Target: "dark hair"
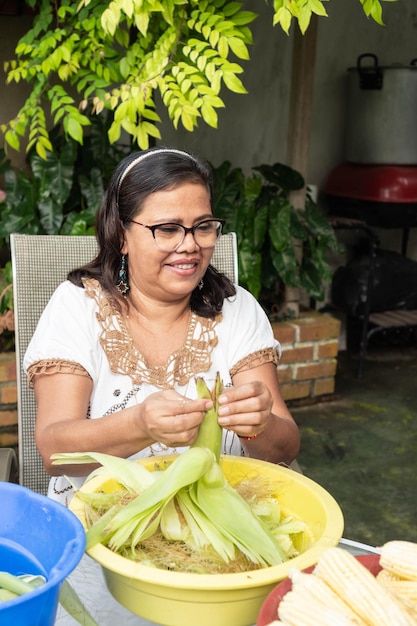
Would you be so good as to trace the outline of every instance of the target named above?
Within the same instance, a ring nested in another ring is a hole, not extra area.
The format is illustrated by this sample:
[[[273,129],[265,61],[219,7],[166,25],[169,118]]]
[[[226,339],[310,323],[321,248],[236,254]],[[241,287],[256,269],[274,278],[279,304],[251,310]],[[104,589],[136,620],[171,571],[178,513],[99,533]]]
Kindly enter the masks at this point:
[[[78,286],[82,286],[82,277],[94,277],[111,296],[119,310],[124,298],[116,286],[121,260],[121,249],[125,230],[131,227],[129,220],[139,215],[145,201],[149,195],[158,191],[172,189],[184,183],[192,183],[205,185],[212,203],[212,173],[210,167],[190,154],[171,148],[155,148],[130,155],[121,161],[111,179],[96,218],[95,232],[99,247],[99,251],[95,259],[86,265],[71,271],[68,275],[68,279]],[[191,296],[190,306],[194,312],[204,317],[212,317],[221,311],[224,299],[237,293],[233,284],[224,274],[217,271],[213,266],[209,265],[205,274],[202,288],[194,290]]]

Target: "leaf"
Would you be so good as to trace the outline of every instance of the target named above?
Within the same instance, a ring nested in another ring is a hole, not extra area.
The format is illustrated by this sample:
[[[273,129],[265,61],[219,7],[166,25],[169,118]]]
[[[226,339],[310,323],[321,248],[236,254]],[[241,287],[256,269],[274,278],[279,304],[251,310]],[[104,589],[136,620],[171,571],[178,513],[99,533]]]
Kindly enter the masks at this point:
[[[116,30],[120,17],[120,11],[113,10],[109,8],[102,13],[101,19],[101,25],[104,31],[108,33],[109,35],[113,36]],[[114,2],[113,5],[114,8]]]
[[[16,133],[10,130],[8,130],[5,134],[5,140],[8,145],[12,148],[17,151],[19,151],[20,147],[20,142],[18,137]]]
[[[280,9],[274,13],[273,22],[273,26],[279,24],[284,32],[289,36],[289,29],[291,25],[292,16],[289,10],[285,7]]]
[[[304,6],[301,10],[298,16],[298,23],[302,34],[304,35],[310,23],[312,12],[309,6]]]
[[[203,102],[201,109],[201,114],[204,121],[210,126],[217,129],[218,123],[218,117],[216,112],[214,108],[207,102]]]
[[[83,133],[81,124],[72,117],[67,117],[69,118],[64,118],[64,127],[69,136],[76,141],[82,145],[83,143]]]
[[[245,60],[249,60],[249,53],[247,47],[243,41],[239,38],[235,37],[228,38],[228,43],[231,49],[236,56],[241,59]]]
[[[261,286],[261,256],[259,252],[254,252],[252,248],[247,240],[241,240],[238,251],[239,267],[239,278],[241,283],[246,285],[255,298],[257,298],[260,292]]]
[[[76,621],[83,626],[98,626],[97,622],[96,622],[83,604],[73,588],[66,578],[63,582],[59,594],[59,602],[68,614]]]
[[[240,26],[245,25],[252,22],[253,21],[258,18],[257,14],[251,11],[239,11],[241,12],[237,13],[231,17],[231,20],[236,26]],[[225,13],[226,15],[226,10]]]
[[[272,205],[269,210],[270,222],[269,232],[273,248],[277,251],[280,252],[286,249],[291,238],[291,232],[290,228],[291,220],[291,208],[289,203],[286,202],[280,205],[276,204]]]
[[[268,229],[268,225],[269,211],[267,206],[262,206],[256,210],[256,213],[254,227],[254,246],[257,251],[261,250],[262,246],[263,246]]]
[[[38,140],[35,145],[36,152],[41,158],[45,160],[47,156],[47,152],[45,148],[45,147],[40,140]]]
[[[234,74],[230,72],[225,72],[223,75],[223,81],[230,91],[237,93],[247,93],[247,91],[243,84],[238,77]]]
[[[321,0],[309,0],[310,7],[312,12],[318,15],[323,16],[327,16],[327,13],[325,8]]]
[[[300,285],[300,281],[294,246],[290,246],[278,253],[275,249],[270,249],[271,259],[274,267],[278,275],[286,286],[297,287]]]
[[[266,180],[281,188],[285,193],[302,189],[305,184],[304,179],[300,173],[285,164],[279,163],[275,163],[272,165],[262,165],[254,167],[252,169],[261,173]]]

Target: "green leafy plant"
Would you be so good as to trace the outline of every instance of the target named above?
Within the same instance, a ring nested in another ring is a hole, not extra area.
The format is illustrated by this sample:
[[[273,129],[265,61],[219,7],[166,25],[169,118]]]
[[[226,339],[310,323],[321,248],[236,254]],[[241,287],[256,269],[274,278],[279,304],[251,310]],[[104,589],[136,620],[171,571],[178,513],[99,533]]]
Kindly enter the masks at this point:
[[[96,213],[103,196],[106,185],[115,167],[128,150],[128,146],[110,145],[107,134],[109,123],[108,117],[94,117],[83,146],[73,140],[67,140],[60,126],[53,129],[51,136],[53,150],[45,152],[44,159],[32,149],[28,155],[26,168],[16,170],[6,156],[4,150],[0,150],[0,173],[4,190],[0,198],[0,247],[5,259],[9,254],[8,246],[10,233],[79,235],[93,234]],[[7,262],[0,270],[0,351],[10,351],[14,349],[14,324],[11,262]]]
[[[19,150],[21,138],[28,133],[30,150],[33,146],[42,158],[51,148],[44,111],[49,113],[55,124],[62,122],[65,135],[83,144],[85,130],[92,122],[84,112],[91,106],[94,114],[112,111],[112,122],[108,131],[110,143],[118,142],[123,130],[143,149],[148,148],[151,140],[161,137],[157,124],[160,120],[155,108],[155,92],[159,93],[175,127],[181,122],[186,129],[193,131],[200,117],[213,128],[217,125],[217,108],[225,106],[219,96],[222,85],[237,93],[247,92],[238,76],[243,70],[234,59],[245,60],[249,58],[248,47],[253,41],[247,26],[256,16],[253,12],[241,10],[241,3],[226,0],[180,1],[161,2],[157,0],[136,1],[132,0],[85,0],[75,3],[70,0],[52,1],[44,0],[41,4],[32,29],[19,41],[16,50],[18,60],[6,64],[7,82],[26,81],[32,85],[32,91],[15,119],[1,127],[7,144]]]
[[[32,149],[27,158],[27,167],[19,170],[14,169],[2,150],[0,157],[0,172],[4,179],[5,198],[0,203],[0,236],[2,244],[7,246],[10,233],[15,232],[29,234],[61,234],[74,235],[89,234],[93,233],[95,216],[104,193],[104,189],[114,168],[127,151],[123,146],[110,146],[107,137],[108,123],[102,118],[95,117],[84,145],[80,146],[75,140],[66,140],[61,126],[56,128],[51,132],[53,148],[42,157]]]
[[[0,269],[0,351],[3,352],[14,351],[14,329],[13,298],[12,275],[11,261],[6,263],[5,267]]]
[[[283,164],[261,165],[253,168],[254,172],[247,176],[238,168],[234,168],[226,161],[214,170],[215,181],[214,200],[215,216],[226,219],[226,230],[236,232],[238,244],[239,280],[271,313],[282,304],[285,286],[304,288],[310,297],[320,300],[324,295],[324,284],[331,280],[332,272],[327,257],[329,250],[341,250],[333,229],[322,214],[308,191],[304,209],[297,209],[290,202],[290,192],[303,189],[305,185],[304,179],[298,172]]]
[[[225,105],[220,94],[224,88],[241,95],[247,92],[239,76],[243,71],[242,62],[249,60],[249,47],[254,41],[249,25],[257,17],[256,13],[242,9],[244,3],[226,0],[81,0],[75,3],[71,0],[26,0],[36,13],[33,26],[19,41],[15,49],[16,58],[5,64],[7,84],[25,82],[32,88],[23,106],[9,122],[0,126],[7,146],[19,151],[23,137],[28,139],[27,150],[34,149],[43,159],[53,150],[47,122],[51,118],[55,126],[61,122],[66,136],[82,145],[91,125],[90,108],[96,116],[110,111],[111,120],[107,135],[111,144],[118,142],[122,133],[127,133],[140,148],[146,149],[154,139],[161,138],[158,126],[160,118],[156,110],[156,95],[160,97],[175,128],[181,123],[186,130],[193,131],[200,120],[212,127],[217,128],[217,110]],[[296,20],[303,34],[308,27],[313,14],[327,16],[322,0],[273,0],[273,23],[279,25],[288,34],[292,21]],[[360,0],[367,16],[382,24],[382,2],[391,0]]]
[[[273,0],[274,14],[273,21],[274,25],[279,24],[284,31],[288,34],[293,20],[297,20],[300,30],[304,35],[310,23],[313,14],[321,16],[327,16],[326,10],[322,0]],[[378,24],[383,25],[382,12],[382,6],[380,0],[359,0],[362,5],[366,17],[374,19]],[[397,1],[395,0],[381,0],[383,1]]]

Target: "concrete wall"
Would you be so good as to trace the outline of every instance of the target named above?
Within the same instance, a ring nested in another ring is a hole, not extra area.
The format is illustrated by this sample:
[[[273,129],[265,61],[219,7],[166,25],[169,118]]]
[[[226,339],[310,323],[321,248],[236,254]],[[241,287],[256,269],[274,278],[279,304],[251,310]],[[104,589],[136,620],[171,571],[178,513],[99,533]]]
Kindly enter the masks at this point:
[[[27,85],[22,83],[16,84],[17,83],[6,84],[6,75],[4,71],[4,62],[14,59],[14,50],[18,40],[28,31],[32,22],[32,18],[24,16],[16,16],[0,15],[0,124],[10,121],[17,113],[29,92]],[[14,151],[10,151],[10,157],[16,165],[21,165],[24,161],[24,154],[18,154]],[[0,134],[0,146],[3,146],[4,143],[2,134]]]
[[[320,187],[332,167],[343,160],[348,68],[355,65],[358,55],[370,51],[378,55],[380,64],[408,63],[417,56],[417,6],[414,0],[400,0],[394,3],[384,3],[385,28],[365,18],[359,0],[330,0],[326,5],[329,17],[319,19],[309,171],[309,182]],[[287,159],[287,130],[293,36],[287,37],[278,27],[272,28],[272,10],[259,0],[251,0],[244,4],[261,14],[253,26],[255,44],[251,48],[251,61],[247,65],[243,77],[249,95],[226,94],[226,108],[219,111],[219,129],[213,130],[202,126],[197,132],[191,134],[181,130],[174,131],[168,121],[163,126],[163,138],[166,143],[175,143],[202,153],[217,164],[226,158],[245,168],[264,162]]]

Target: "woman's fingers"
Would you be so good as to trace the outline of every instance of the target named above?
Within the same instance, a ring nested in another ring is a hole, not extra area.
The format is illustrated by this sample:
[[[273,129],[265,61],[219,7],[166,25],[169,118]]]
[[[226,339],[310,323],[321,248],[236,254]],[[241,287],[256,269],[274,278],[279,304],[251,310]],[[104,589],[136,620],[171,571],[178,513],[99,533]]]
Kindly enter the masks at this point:
[[[272,407],[272,398],[267,386],[257,380],[256,382],[246,384],[228,389],[220,396],[219,401],[220,406],[219,411],[219,422],[221,425],[232,429],[239,434],[246,436],[252,436],[261,432],[270,416]]]
[[[175,445],[188,445],[193,442],[197,435],[199,426],[204,417],[205,412],[212,406],[212,402],[205,399],[191,400],[174,391],[170,390],[151,394],[142,404],[141,414],[147,431],[152,439],[171,446]]]

